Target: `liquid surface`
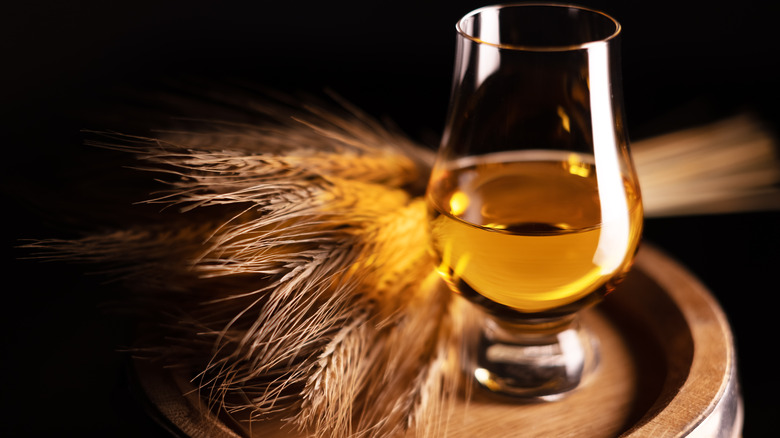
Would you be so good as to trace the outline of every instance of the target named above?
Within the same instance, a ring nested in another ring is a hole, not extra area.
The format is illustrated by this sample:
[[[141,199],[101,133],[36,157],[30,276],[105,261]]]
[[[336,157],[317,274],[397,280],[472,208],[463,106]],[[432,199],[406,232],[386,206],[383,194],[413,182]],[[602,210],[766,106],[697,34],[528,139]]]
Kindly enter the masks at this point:
[[[561,152],[551,155],[516,154],[509,161],[505,154],[434,174],[428,194],[431,207],[431,228],[434,249],[439,259],[439,270],[451,286],[459,292],[475,292],[491,301],[524,313],[544,312],[581,300],[627,270],[638,244],[642,223],[641,203],[636,189],[619,175],[615,181],[599,179],[591,157]]]

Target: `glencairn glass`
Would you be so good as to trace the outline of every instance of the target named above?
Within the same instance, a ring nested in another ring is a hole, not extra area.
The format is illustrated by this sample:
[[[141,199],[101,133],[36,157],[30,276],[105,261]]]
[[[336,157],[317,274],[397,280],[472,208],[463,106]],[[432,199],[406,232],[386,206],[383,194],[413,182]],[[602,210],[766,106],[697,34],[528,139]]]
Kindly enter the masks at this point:
[[[485,317],[470,373],[482,387],[496,393],[531,399],[554,400],[578,387],[598,363],[598,343],[576,315],[612,291],[629,270],[641,236],[643,213],[639,188],[628,145],[620,81],[618,45],[621,27],[615,19],[599,11],[570,5],[529,3],[488,6],[471,12],[457,23],[457,51],[447,121],[427,190],[433,250],[438,258],[438,269],[451,289],[478,307]]]

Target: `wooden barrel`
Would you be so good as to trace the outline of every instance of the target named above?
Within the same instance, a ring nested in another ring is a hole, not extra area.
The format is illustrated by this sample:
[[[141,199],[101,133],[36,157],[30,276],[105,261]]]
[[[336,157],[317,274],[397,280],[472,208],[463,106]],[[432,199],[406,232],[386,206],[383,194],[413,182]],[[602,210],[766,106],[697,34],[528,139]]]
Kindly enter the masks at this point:
[[[601,346],[601,359],[598,369],[581,388],[559,401],[548,403],[510,403],[479,392],[457,409],[463,409],[445,427],[447,437],[633,437],[700,437],[735,438],[740,436],[743,421],[742,404],[736,373],[735,349],[729,325],[719,305],[701,283],[681,266],[655,248],[645,245],[638,254],[635,267],[618,290],[597,307],[584,313],[584,323],[598,336]],[[147,364],[139,364],[138,375],[141,386],[167,426],[189,437],[287,437],[291,432],[273,423],[253,427],[252,431],[233,429],[202,408],[188,383],[182,379]]]

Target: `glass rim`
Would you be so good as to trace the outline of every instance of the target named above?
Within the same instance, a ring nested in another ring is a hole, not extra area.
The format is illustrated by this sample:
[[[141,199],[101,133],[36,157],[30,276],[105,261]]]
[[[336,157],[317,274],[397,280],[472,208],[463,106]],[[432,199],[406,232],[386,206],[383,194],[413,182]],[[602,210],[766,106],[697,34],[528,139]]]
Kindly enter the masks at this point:
[[[475,43],[487,45],[502,49],[521,51],[552,52],[553,51],[568,51],[584,49],[589,46],[606,43],[615,38],[621,33],[622,27],[620,23],[612,16],[602,11],[596,9],[569,3],[545,2],[519,2],[515,3],[497,4],[478,8],[468,13],[458,20],[455,27],[459,35]],[[603,38],[590,40],[582,43],[567,45],[540,45],[508,44],[504,43],[487,41],[469,33],[464,28],[464,23],[469,20],[487,11],[512,8],[529,7],[529,6],[536,7],[544,6],[545,7],[555,8],[572,9],[591,13],[607,19],[615,25],[615,31]]]

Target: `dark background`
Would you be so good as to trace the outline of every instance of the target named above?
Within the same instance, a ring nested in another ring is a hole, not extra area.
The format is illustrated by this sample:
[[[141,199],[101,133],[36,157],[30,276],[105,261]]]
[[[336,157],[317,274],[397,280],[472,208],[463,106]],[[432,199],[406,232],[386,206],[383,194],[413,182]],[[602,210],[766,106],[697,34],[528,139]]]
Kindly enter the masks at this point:
[[[82,129],[107,129],[137,120],[115,120],[124,104],[137,104],[133,90],[148,90],[205,77],[214,84],[239,80],[278,90],[318,92],[327,86],[375,116],[388,116],[415,140],[428,141],[440,134],[449,93],[457,18],[487,2],[466,1],[276,2],[135,1],[27,1],[4,7],[0,19],[0,130],[3,228],[2,345],[0,361],[1,427],[4,436],[37,436],[70,432],[83,436],[165,436],[149,418],[130,388],[123,355],[115,351],[126,340],[127,328],[122,321],[105,315],[101,303],[111,297],[112,286],[96,287],[96,278],[81,273],[81,268],[19,260],[24,253],[13,248],[24,238],[69,237],[90,220],[97,221],[129,188],[119,181],[96,183],[92,177],[113,167],[115,155],[83,146]],[[624,24],[623,73],[629,134],[638,139],[749,109],[777,129],[780,113],[777,109],[778,5],[756,0],[728,3],[680,0],[647,2],[606,1],[580,2],[609,12]],[[780,235],[777,211],[647,220],[645,237],[681,262],[707,285],[725,309],[736,337],[746,410],[744,437],[761,436],[775,428],[778,409],[775,359],[777,348],[776,299]]]

